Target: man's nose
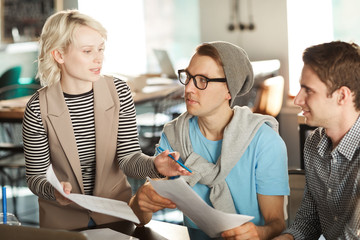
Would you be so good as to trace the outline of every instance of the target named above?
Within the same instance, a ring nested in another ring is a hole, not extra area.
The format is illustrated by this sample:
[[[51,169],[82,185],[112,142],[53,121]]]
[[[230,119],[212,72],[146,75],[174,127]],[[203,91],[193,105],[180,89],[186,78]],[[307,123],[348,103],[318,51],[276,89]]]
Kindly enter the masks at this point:
[[[298,106],[300,106],[304,104],[304,98],[303,89],[300,89],[300,90],[296,96],[295,96],[294,100],[294,104]]]

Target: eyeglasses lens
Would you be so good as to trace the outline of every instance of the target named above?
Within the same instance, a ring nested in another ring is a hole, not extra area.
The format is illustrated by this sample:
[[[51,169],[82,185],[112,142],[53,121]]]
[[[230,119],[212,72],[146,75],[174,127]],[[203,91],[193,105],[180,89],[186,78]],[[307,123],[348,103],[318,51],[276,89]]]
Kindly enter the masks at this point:
[[[197,88],[202,90],[206,88],[207,86],[207,79],[204,77],[199,75],[195,76],[196,77],[190,75],[190,74],[185,71],[179,73],[179,79],[182,84],[187,85],[191,79],[192,78],[194,79],[194,83]]]
[[[183,71],[185,72],[180,72],[179,75],[179,79],[182,84],[187,85],[190,79],[190,77],[187,72]]]

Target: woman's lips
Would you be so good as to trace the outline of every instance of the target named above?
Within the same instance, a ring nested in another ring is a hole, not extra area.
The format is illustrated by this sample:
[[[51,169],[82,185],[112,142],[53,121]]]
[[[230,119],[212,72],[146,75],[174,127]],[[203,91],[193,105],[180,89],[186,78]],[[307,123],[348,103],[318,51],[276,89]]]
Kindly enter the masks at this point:
[[[101,68],[92,68],[94,69],[90,69],[90,71],[96,74],[100,74]]]

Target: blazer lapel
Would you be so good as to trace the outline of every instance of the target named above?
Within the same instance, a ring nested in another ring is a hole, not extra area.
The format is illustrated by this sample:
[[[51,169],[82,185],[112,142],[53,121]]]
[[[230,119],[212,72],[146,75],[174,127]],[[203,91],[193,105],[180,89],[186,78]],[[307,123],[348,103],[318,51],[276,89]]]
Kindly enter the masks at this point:
[[[48,117],[59,141],[68,160],[72,168],[81,190],[83,194],[84,193],[80,160],[78,154],[77,146],[74,134],[71,120],[67,105],[66,105],[61,86],[59,81],[48,89],[46,97],[47,97],[48,109]]]
[[[117,143],[117,135],[118,117],[119,113],[116,109],[116,105],[114,101],[119,101],[117,95],[115,100],[112,95],[112,91],[117,91],[110,89],[111,85],[110,84],[114,85],[112,77],[111,79],[105,79],[105,77],[101,77],[102,78],[94,83],[94,108],[95,122],[96,144],[96,181],[95,186],[99,187],[100,179],[103,177],[102,174],[104,166],[107,160],[114,161],[113,157],[109,158],[109,154],[108,149],[115,149],[113,148]]]

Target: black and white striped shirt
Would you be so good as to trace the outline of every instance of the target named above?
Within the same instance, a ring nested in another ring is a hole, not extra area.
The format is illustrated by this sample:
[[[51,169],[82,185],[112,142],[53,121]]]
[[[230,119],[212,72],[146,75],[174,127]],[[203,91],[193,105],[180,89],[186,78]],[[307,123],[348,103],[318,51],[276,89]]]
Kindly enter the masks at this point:
[[[26,109],[23,122],[23,135],[24,149],[26,164],[26,175],[29,188],[37,195],[46,199],[54,199],[53,189],[47,181],[45,176],[47,168],[51,163],[47,135],[42,122],[39,101],[39,94],[35,93],[30,100]],[[120,104],[117,144],[117,154],[120,166],[126,174],[133,177],[144,178],[147,176],[159,176],[148,156],[142,155],[136,159],[128,158],[131,154],[140,152],[136,122],[136,112],[130,90],[124,81],[115,78],[114,83],[119,96]],[[82,172],[85,194],[91,194],[94,186],[95,178],[96,161],[95,156],[95,126],[93,102],[93,91],[78,95],[74,95],[64,94],[65,101],[68,107],[72,123],[78,151]]]
[[[94,175],[95,176],[96,165],[95,156],[95,123],[93,107],[93,89],[90,92],[78,95],[71,95],[64,93],[65,102],[67,104],[71,119],[76,142],[79,156],[82,173],[82,179],[83,181],[85,194],[90,195],[91,196],[95,181]]]

